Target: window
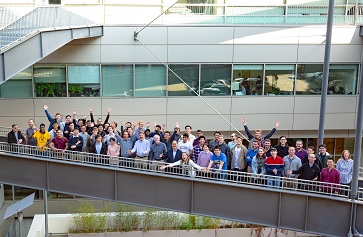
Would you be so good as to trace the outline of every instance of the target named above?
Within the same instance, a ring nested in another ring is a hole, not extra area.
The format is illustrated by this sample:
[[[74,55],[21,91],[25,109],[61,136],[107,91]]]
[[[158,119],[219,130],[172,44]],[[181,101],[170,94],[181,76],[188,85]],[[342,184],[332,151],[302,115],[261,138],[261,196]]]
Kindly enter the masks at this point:
[[[294,88],[295,72],[295,66],[293,65],[266,65],[265,72],[266,75],[265,80],[265,95],[293,95]]]
[[[166,67],[163,65],[136,65],[135,69],[135,96],[142,97],[155,97],[166,96]]]
[[[241,96],[248,95],[262,95],[263,81],[262,83],[263,69],[263,65],[234,65],[233,68],[233,79],[231,87],[232,87],[232,91],[233,95]]]
[[[84,65],[80,66],[68,66],[68,80],[69,84],[68,86],[69,96],[74,97],[95,97],[99,96],[100,88],[100,67],[92,65]]]
[[[17,74],[0,85],[0,97],[5,98],[18,98],[33,97],[32,88],[32,67],[30,67]]]
[[[329,76],[328,94],[356,94],[356,89],[358,74],[358,65],[330,65]]]
[[[198,93],[199,85],[199,65],[169,65],[169,68],[172,70],[183,80],[195,91]],[[174,73],[169,70],[168,71],[168,95],[171,96],[191,96],[196,95],[193,91],[184,84]]]
[[[200,94],[206,96],[221,96],[230,95],[231,75],[231,65],[202,65],[201,68]]]
[[[34,65],[33,74],[34,72],[34,89],[36,97],[67,97],[66,86],[66,65]]]
[[[297,67],[296,88],[296,94],[299,95],[305,94],[310,95],[314,95],[321,94],[322,81],[323,73],[323,65],[321,64],[298,64]]]
[[[108,65],[102,66],[102,96],[108,97],[109,96],[117,96],[128,97],[133,96],[133,65],[124,65]]]

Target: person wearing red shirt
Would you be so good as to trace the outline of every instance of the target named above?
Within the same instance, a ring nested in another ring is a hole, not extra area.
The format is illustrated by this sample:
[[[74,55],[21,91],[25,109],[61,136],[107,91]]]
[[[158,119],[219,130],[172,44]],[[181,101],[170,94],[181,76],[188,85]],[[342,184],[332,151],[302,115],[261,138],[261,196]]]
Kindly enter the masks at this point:
[[[266,157],[265,166],[266,174],[270,176],[268,177],[267,181],[267,185],[271,187],[278,188],[280,187],[281,179],[282,173],[283,175],[284,166],[284,162],[282,158],[278,156],[277,155],[277,150],[274,146],[271,149],[271,156],[267,158]]]
[[[335,168],[334,167],[334,162],[333,158],[327,158],[327,167],[322,170],[320,174],[320,182],[325,182],[320,185],[319,192],[333,193],[337,194],[339,193],[340,179],[340,172]]]

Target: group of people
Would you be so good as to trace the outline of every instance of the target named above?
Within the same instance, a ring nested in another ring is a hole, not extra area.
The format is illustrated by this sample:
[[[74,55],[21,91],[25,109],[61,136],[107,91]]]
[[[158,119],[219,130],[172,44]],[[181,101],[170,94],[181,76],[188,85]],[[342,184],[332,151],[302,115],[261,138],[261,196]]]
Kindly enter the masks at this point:
[[[252,134],[247,125],[245,116],[241,119],[249,141],[249,147],[243,146],[243,138],[234,133],[230,136],[230,142],[226,143],[223,135],[219,131],[214,132],[214,139],[208,141],[201,130],[196,130],[196,137],[192,133],[191,125],[185,125],[183,134],[178,123],[176,123],[173,131],[166,131],[166,126],[153,123],[153,129],[150,122],[139,121],[134,123],[121,121],[119,129],[117,122],[109,120],[112,109],[108,109],[105,121],[99,118],[95,121],[92,107],[90,107],[90,121],[87,115],[82,118],[77,119],[77,112],[73,110],[73,115],[62,116],[59,112],[53,118],[45,105],[44,110],[50,124],[47,130],[45,124],[40,124],[38,129],[35,125],[33,118],[29,120],[29,127],[23,135],[17,124],[12,124],[12,130],[8,134],[8,143],[24,144],[38,147],[39,151],[50,150],[57,152],[62,152],[67,150],[79,152],[85,152],[102,155],[108,155],[110,159],[109,163],[113,165],[119,165],[119,157],[132,158],[141,162],[136,162],[136,168],[144,168],[150,163],[150,167],[164,169],[176,166],[184,166],[188,168],[190,175],[195,169],[205,172],[213,171],[221,179],[226,179],[228,170],[248,173],[252,173],[255,178],[250,182],[265,182],[260,178],[267,174],[266,184],[273,187],[294,186],[296,182],[281,184],[281,177],[313,181],[319,181],[331,184],[319,186],[320,191],[332,193],[340,193],[339,184],[350,185],[352,179],[353,161],[348,150],[344,150],[335,167],[334,159],[328,152],[325,144],[319,144],[319,151],[315,154],[314,147],[303,148],[303,140],[297,140],[295,146],[288,146],[286,136],[280,136],[278,145],[272,147],[270,138],[275,132],[279,125],[278,120],[274,127],[267,135],[263,136],[259,128]],[[311,188],[306,185],[294,188]]]

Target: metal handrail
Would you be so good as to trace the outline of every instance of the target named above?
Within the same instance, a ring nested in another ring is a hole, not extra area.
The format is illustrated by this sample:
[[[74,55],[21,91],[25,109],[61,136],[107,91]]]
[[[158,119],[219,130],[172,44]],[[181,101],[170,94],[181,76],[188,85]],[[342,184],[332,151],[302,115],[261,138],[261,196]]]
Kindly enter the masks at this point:
[[[26,14],[17,20],[11,23],[5,27],[0,31],[0,48],[10,45],[20,40],[24,37],[40,30],[47,29],[54,29],[68,27],[96,25],[91,20],[66,10],[66,8],[58,7],[37,7],[32,11]]]
[[[160,161],[139,160],[134,158],[116,157],[112,157],[105,155],[101,155],[82,152],[77,152],[65,150],[55,150],[47,149],[41,150],[34,146],[14,144],[9,144],[4,142],[0,142],[0,152],[9,153],[19,155],[24,155],[32,157],[43,158],[49,160],[60,160],[71,163],[81,165],[85,164],[90,165],[96,165],[99,167],[108,167],[137,170],[141,172],[145,171],[177,176],[187,176],[192,178],[205,179],[217,181],[224,181],[221,183],[229,183],[249,185],[274,189],[282,189],[297,192],[317,194],[321,194],[348,199],[351,191],[350,187],[347,185],[334,184],[316,181],[303,180],[292,178],[280,177],[265,175],[256,175],[244,172],[210,169],[210,172],[197,171],[189,166],[173,167],[162,170],[161,167],[167,163]],[[274,186],[270,184],[275,181],[281,182],[281,186]]]

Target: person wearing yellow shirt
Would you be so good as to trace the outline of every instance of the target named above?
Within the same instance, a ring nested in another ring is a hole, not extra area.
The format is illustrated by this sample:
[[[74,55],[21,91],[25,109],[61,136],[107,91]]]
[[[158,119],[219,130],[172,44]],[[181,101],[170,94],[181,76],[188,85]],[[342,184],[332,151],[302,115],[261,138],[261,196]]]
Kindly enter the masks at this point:
[[[34,137],[37,141],[37,146],[40,151],[42,151],[46,148],[48,148],[48,146],[50,143],[50,139],[51,137],[49,132],[45,130],[45,124],[40,124],[40,130],[32,134],[31,137],[32,138]]]

